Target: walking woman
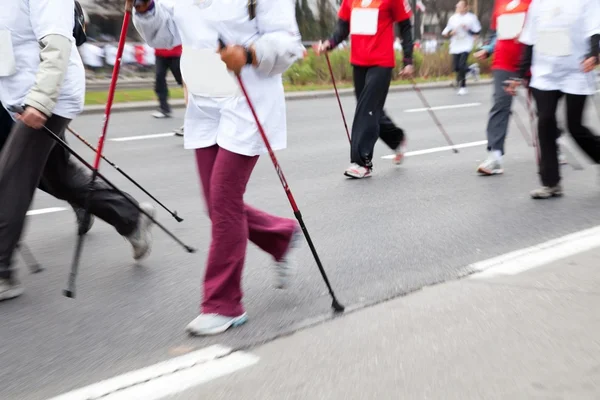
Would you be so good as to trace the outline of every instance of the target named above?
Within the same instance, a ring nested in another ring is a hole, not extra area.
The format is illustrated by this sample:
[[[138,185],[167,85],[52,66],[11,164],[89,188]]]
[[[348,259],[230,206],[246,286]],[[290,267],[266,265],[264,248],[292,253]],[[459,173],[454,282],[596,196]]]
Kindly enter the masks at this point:
[[[213,335],[242,324],[248,320],[242,302],[241,281],[248,239],[271,255],[275,263],[276,287],[286,288],[291,272],[289,253],[301,233],[295,220],[273,216],[244,203],[244,192],[258,156],[267,153],[247,103],[230,71],[241,74],[274,150],[285,149],[287,140],[285,99],[281,75],[293,62],[302,57],[303,49],[295,18],[294,2],[290,0],[260,0],[250,3],[246,0],[212,0],[180,1],[173,5],[159,0],[136,0],[135,5],[134,24],[144,39],[153,47],[172,47],[183,44],[182,73],[188,92],[188,104],[184,121],[184,147],[195,150],[197,167],[212,226],[212,236],[204,280],[204,294],[200,315],[188,325],[187,331],[195,335]],[[219,38],[229,45],[223,49],[219,47]]]
[[[557,125],[556,112],[559,100],[565,96],[567,113],[567,128],[579,146],[596,164],[600,164],[600,138],[582,123],[583,114],[586,102],[595,92],[596,88],[594,69],[598,64],[600,36],[600,2],[596,0],[573,0],[566,2],[559,0],[533,0],[531,4],[520,40],[525,46],[521,65],[517,79],[512,80],[506,89],[513,95],[530,67],[532,75],[530,87],[538,108],[538,131],[541,156],[540,161],[540,172],[542,187],[531,192],[531,197],[535,199],[546,199],[563,195],[562,189],[556,140]]]
[[[358,179],[371,176],[373,166],[372,162],[374,147],[379,137],[396,153],[394,162],[400,165],[404,156],[405,135],[403,130],[395,125],[384,111],[384,107],[395,65],[394,38],[394,23],[399,23],[400,36],[402,40],[404,68],[400,74],[410,78],[413,74],[412,58],[413,48],[412,27],[410,19],[412,14],[408,1],[392,0],[343,0],[338,15],[339,19],[332,37],[315,46],[316,53],[331,51],[350,36],[351,52],[350,61],[353,67],[353,76],[357,105],[352,126],[351,143],[351,164],[345,171],[346,176]]]

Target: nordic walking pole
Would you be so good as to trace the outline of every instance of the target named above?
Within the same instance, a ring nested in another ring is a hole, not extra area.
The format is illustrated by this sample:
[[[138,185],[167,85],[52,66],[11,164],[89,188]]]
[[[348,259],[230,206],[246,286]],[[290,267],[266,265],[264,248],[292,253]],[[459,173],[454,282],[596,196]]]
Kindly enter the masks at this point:
[[[325,56],[334,89],[335,93],[337,99],[341,114],[345,128],[349,142],[351,143],[351,138],[347,124],[345,116],[338,91],[336,83],[329,56],[327,52],[325,52]]]
[[[126,173],[117,165],[101,154],[101,158],[105,161],[120,173],[144,193],[148,196],[171,215],[177,222],[181,222],[184,220],[178,216],[177,211],[172,211],[152,195],[144,188],[131,177]],[[70,127],[66,129],[76,137],[89,148],[95,152],[98,153],[96,148],[95,148],[85,139]]]
[[[309,233],[304,222],[300,211],[294,198],[273,150],[270,145],[268,138],[260,121],[240,76],[236,75],[237,80],[247,102],[249,108],[257,125],[258,130],[272,161],[291,206],[295,216],[299,224],[308,243],[310,249],[315,260],[332,299],[332,307],[335,312],[343,312],[345,308],[337,299],[328,278]],[[220,48],[225,48],[226,46],[222,39],[219,39]]]
[[[44,270],[38,262],[28,247],[23,243],[18,243],[17,248],[20,252],[23,259],[27,265],[29,269],[32,274],[36,274],[41,272]]]
[[[437,126],[442,134],[445,138],[448,143],[451,147],[454,153],[458,153],[459,152],[448,134],[434,112],[431,108],[428,102],[418,86],[414,78],[411,78],[411,81],[413,89],[417,94]]]
[[[157,221],[155,217],[140,207],[141,206],[131,198],[123,193],[119,188],[98,171],[96,169],[96,176],[101,179],[112,189],[124,198],[135,208],[142,214],[146,216],[160,229],[178,244],[184,248],[189,253],[195,253],[196,249],[187,245],[177,237],[163,225]],[[90,164],[81,156],[76,152],[58,135],[44,125],[43,128],[50,137],[60,146],[71,155],[74,157],[90,170],[94,171],[94,167]],[[24,112],[24,107],[16,107],[9,107],[9,111],[20,114]]]
[[[85,237],[84,231],[84,227],[88,225],[90,218],[90,196],[93,185],[97,177],[106,136],[117,82],[127,33],[132,12],[131,4],[126,6],[125,14],[123,20],[122,28],[118,45],[116,58],[109,89],[105,111],[103,128],[98,143],[95,160],[93,165],[90,189],[86,196],[84,208],[84,217],[81,222],[78,231],[78,238],[72,263],[69,277],[68,286],[63,293],[66,297],[75,298],[75,293],[76,279]]]
[[[518,128],[526,142],[528,146],[533,147],[533,143],[529,135],[525,126],[518,113],[516,112],[511,111],[510,114],[513,115],[513,119]]]

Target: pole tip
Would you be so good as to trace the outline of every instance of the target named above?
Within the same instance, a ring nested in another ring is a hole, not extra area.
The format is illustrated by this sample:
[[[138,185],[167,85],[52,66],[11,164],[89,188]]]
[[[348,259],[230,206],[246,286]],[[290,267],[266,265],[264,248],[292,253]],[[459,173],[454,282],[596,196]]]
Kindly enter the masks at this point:
[[[43,269],[40,264],[36,264],[30,267],[30,269],[32,274],[36,274],[40,273],[44,271],[44,267]]]
[[[453,149],[453,151],[456,155],[457,154],[460,152],[456,149]]]
[[[174,219],[178,222],[182,222],[183,220],[183,219],[179,217],[176,211],[174,211],[173,214]]]
[[[345,308],[344,306],[337,301],[338,300],[334,298],[332,303],[332,307],[335,313],[340,313],[344,312]]]
[[[185,250],[189,253],[195,253],[197,250],[196,249],[189,246],[185,246]]]
[[[74,291],[68,289],[64,289],[66,290],[63,290],[63,295],[66,297],[71,298],[75,298],[75,296]]]

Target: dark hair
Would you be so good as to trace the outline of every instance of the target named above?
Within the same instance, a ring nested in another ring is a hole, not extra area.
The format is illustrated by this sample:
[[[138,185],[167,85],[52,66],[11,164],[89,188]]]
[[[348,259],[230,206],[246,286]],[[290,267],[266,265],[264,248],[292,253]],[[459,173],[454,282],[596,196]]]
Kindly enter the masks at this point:
[[[87,41],[87,36],[85,30],[85,16],[82,8],[79,1],[75,0],[75,7],[74,12],[75,24],[73,32],[73,35],[76,41],[76,46],[80,46]]]

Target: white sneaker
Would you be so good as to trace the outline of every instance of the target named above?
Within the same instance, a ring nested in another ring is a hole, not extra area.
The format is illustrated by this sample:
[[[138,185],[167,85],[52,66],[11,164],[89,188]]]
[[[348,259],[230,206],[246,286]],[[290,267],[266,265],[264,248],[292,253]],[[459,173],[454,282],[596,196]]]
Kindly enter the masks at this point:
[[[355,163],[353,163],[345,170],[344,175],[351,178],[360,179],[364,178],[369,177],[371,176],[372,168],[368,167],[360,166]]]
[[[9,300],[18,297],[24,293],[24,290],[20,283],[15,277],[11,279],[0,279],[0,301]]]
[[[467,88],[463,87],[459,89],[457,93],[459,96],[463,96],[467,94],[468,94],[468,92]]]
[[[298,225],[294,230],[288,249],[282,259],[275,264],[275,288],[280,289],[284,289],[288,288],[291,279],[295,273],[296,269],[293,262],[293,258],[291,256],[295,250],[299,248],[302,242],[302,234],[301,229]]]
[[[406,147],[406,139],[404,139],[397,149],[396,148],[394,159],[393,157],[393,162],[395,165],[399,165],[403,163],[405,157]]]
[[[248,318],[246,312],[241,315],[236,317],[230,317],[217,314],[201,314],[197,317],[186,327],[186,331],[191,335],[198,336],[203,336],[216,335],[224,332],[230,328],[240,326],[247,322]]]
[[[151,228],[153,224],[152,220],[147,215],[140,213],[138,225],[135,231],[126,238],[132,246],[133,250],[133,258],[137,261],[149,255],[152,245],[152,241]],[[154,218],[156,213],[155,207],[148,203],[141,203],[139,208],[141,208]]]
[[[488,176],[500,174],[504,174],[503,173],[502,161],[498,159],[491,154],[490,154],[486,160],[478,166],[477,172],[483,175]]]
[[[174,132],[175,136],[184,136],[184,126],[179,127],[181,128],[175,130]]]
[[[166,118],[170,118],[172,116],[168,113],[165,113],[165,112],[158,110],[160,111],[156,111],[151,115],[155,118],[160,119]]]

